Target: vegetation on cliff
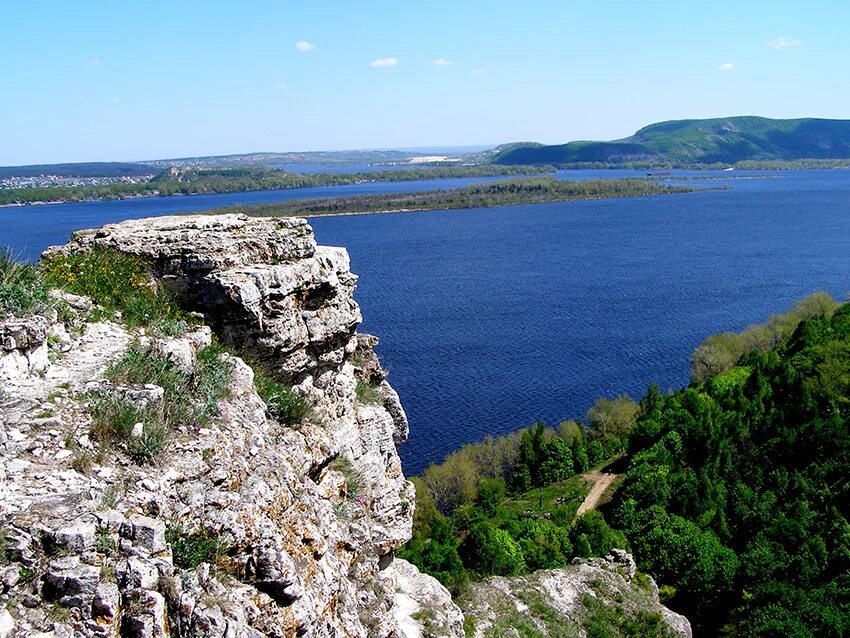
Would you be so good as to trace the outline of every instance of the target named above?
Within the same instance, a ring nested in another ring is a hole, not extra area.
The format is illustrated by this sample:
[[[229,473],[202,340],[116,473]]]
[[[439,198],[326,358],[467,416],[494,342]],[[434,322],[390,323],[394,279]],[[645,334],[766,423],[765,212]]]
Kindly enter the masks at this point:
[[[632,136],[610,142],[578,141],[560,145],[511,145],[495,155],[493,162],[508,164],[571,164],[584,163],[671,162],[678,165],[723,163],[728,164],[745,161],[776,161],[850,159],[850,120],[802,119],[777,120],[759,117],[745,116],[698,120],[681,120],[656,123],[643,128]]]
[[[656,180],[641,179],[569,181],[546,177],[508,180],[456,189],[411,193],[342,197],[306,200],[294,200],[272,204],[227,207],[208,211],[213,214],[242,213],[254,216],[305,216],[332,215],[411,210],[461,209],[591,199],[646,196],[690,192],[693,188],[665,185]]]
[[[839,307],[819,292],[784,314],[742,333],[721,369],[700,369],[689,387],[665,396],[653,385],[637,406],[621,401],[618,426],[603,433],[598,414],[585,433],[568,421],[557,434],[539,426],[507,438],[471,445],[426,471],[416,484],[423,500],[415,520],[415,538],[404,551],[416,564],[452,584],[477,574],[512,573],[561,564],[571,556],[602,553],[617,545],[633,552],[639,568],[656,578],[670,607],[685,614],[702,635],[773,636],[844,636],[850,629],[850,351],[850,303]],[[612,460],[611,470],[625,475],[610,503],[573,521],[569,506],[578,500],[568,491],[573,479],[544,485],[562,476],[551,471],[575,473],[583,470],[582,449],[590,466]],[[538,486],[539,506],[511,513],[513,500],[535,496],[521,493],[529,484]],[[543,507],[544,497],[558,503],[561,509]],[[504,479],[507,498],[493,484]],[[769,338],[750,338],[768,329]]]

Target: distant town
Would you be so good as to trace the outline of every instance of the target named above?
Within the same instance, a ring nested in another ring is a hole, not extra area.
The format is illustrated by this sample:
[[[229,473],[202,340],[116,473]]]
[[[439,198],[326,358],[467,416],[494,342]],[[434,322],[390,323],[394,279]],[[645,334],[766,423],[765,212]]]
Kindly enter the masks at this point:
[[[47,174],[35,176],[16,176],[4,178],[0,178],[0,189],[43,188],[102,186],[117,184],[144,184],[150,182],[154,175],[107,177],[73,177]]]

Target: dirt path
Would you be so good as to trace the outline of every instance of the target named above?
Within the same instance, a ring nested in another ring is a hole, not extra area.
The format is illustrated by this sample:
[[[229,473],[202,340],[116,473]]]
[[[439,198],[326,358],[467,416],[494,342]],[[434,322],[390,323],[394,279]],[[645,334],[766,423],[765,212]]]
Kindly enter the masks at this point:
[[[593,481],[594,484],[589,493],[580,506],[577,511],[577,517],[595,508],[599,500],[605,491],[619,476],[615,474],[602,473],[598,471],[594,471],[583,475],[584,480]]]

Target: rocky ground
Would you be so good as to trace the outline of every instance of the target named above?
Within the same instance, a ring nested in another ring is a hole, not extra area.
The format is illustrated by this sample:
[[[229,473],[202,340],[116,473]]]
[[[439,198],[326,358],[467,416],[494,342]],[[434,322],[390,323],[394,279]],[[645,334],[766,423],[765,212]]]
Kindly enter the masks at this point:
[[[650,577],[638,574],[632,557],[624,551],[614,550],[613,554],[605,558],[578,559],[568,568],[539,571],[527,576],[513,577],[495,577],[471,585],[460,603],[467,620],[468,635],[478,638],[514,638],[519,636],[570,637],[583,638],[587,636],[677,636],[688,638],[692,635],[690,624],[686,618],[669,610],[659,602],[657,587]]]
[[[163,389],[152,385],[124,386],[103,380],[104,370],[131,346],[164,355],[191,375],[197,352],[210,343],[211,329],[203,325],[176,338],[152,336],[109,321],[81,325],[72,335],[54,315],[2,323],[0,426],[0,534],[0,636],[404,636],[397,619],[396,581],[393,553],[410,535],[414,491],[402,474],[396,448],[407,435],[407,420],[372,351],[375,339],[355,333],[361,315],[352,297],[354,282],[344,250],[317,248],[305,223],[227,218],[168,218],[123,224],[83,235],[62,250],[83,251],[100,242],[145,257],[186,306],[203,313],[225,347],[270,362],[311,406],[311,415],[296,428],[272,418],[253,386],[254,371],[240,358],[226,353],[219,358],[228,375],[228,391],[216,406],[217,415],[206,427],[178,427],[158,456],[140,465],[120,445],[105,449],[92,438],[92,397],[112,393],[152,406],[163,400]],[[459,613],[443,588],[408,565],[397,565],[409,590],[431,590],[455,616],[451,635],[460,635]],[[357,398],[358,378],[374,389],[369,403]],[[403,618],[410,633],[420,623]],[[72,301],[85,313],[85,299]],[[132,435],[145,436],[141,422]]]
[[[464,600],[467,622],[443,585],[393,554],[410,537],[415,491],[403,475],[397,451],[409,432],[406,415],[374,352],[376,338],[356,333],[361,314],[353,296],[356,281],[344,249],[317,246],[306,221],[225,215],[168,217],[126,222],[76,234],[69,244],[49,251],[50,256],[71,255],[106,247],[142,258],[151,268],[151,285],[166,287],[183,308],[204,321],[174,337],[124,325],[120,316],[96,317],[90,299],[57,292],[65,309],[0,320],[0,638],[133,637],[393,637],[474,636],[595,635],[588,629],[595,621],[657,623],[658,634],[691,635],[687,620],[660,606],[654,583],[636,576],[631,558],[624,554],[515,579],[494,578],[472,586]],[[129,352],[192,380],[211,366],[224,381],[214,398],[175,393],[168,384],[121,381],[109,369]],[[127,423],[126,438],[107,444],[97,410],[111,400],[160,417],[171,409],[185,415],[156,446],[150,422]],[[270,371],[310,408],[297,423],[281,418],[258,394],[254,370],[244,358]],[[212,341],[222,344],[210,359]]]

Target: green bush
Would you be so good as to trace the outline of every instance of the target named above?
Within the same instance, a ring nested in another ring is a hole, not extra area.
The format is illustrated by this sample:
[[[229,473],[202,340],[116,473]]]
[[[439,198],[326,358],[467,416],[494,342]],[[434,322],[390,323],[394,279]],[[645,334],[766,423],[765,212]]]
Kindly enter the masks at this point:
[[[182,569],[194,569],[204,562],[216,566],[227,552],[230,547],[217,535],[208,530],[203,529],[192,532],[187,532],[178,525],[170,525],[166,531],[166,539],[171,548],[173,564]]]
[[[10,316],[18,316],[45,311],[55,304],[48,294],[49,289],[36,266],[19,262],[14,260],[8,248],[0,249],[0,319]]]
[[[291,388],[285,386],[255,367],[255,375],[254,382],[257,392],[266,405],[270,415],[289,427],[297,427],[310,416],[311,410],[310,406],[305,399],[296,394]]]
[[[148,263],[140,257],[123,253],[109,247],[95,247],[88,251],[69,255],[57,255],[43,261],[41,267],[44,279],[48,285],[60,288],[72,293],[89,297],[110,315],[120,311],[124,323],[130,328],[148,326],[164,334],[171,335],[184,333],[190,322],[189,316],[178,308],[151,275]]]

